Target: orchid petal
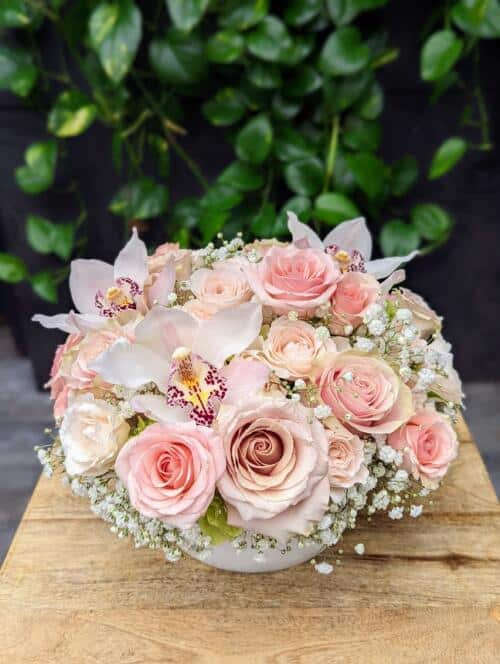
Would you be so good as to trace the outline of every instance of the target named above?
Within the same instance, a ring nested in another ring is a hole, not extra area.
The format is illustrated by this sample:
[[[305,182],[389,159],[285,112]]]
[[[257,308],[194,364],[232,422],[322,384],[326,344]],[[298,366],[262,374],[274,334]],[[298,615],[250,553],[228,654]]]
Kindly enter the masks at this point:
[[[288,228],[293,240],[293,243],[300,248],[304,248],[323,249],[323,244],[315,232],[305,224],[299,221],[296,214],[290,211],[287,212],[288,218]]]
[[[392,273],[388,278],[383,281],[380,285],[382,292],[387,293],[396,285],[404,281],[406,277],[405,270],[401,269]]]
[[[110,320],[98,314],[79,314],[72,311],[68,315],[68,320],[75,328],[78,332],[84,333],[101,328],[107,324]]]
[[[262,324],[262,309],[260,304],[249,302],[236,307],[220,310],[211,319],[199,322],[199,329],[192,347],[193,351],[218,368],[222,366],[227,357],[241,352],[249,347],[259,334]]]
[[[151,307],[154,304],[167,305],[169,295],[173,290],[176,279],[176,272],[173,258],[170,258],[156,279],[154,283],[150,288],[148,292],[148,299]]]
[[[263,389],[268,380],[270,373],[270,368],[265,364],[257,360],[249,359],[235,358],[228,366],[223,368],[221,372],[226,379],[227,383],[227,395],[223,403],[233,405],[239,401],[255,394]]]
[[[136,282],[142,288],[148,275],[147,260],[147,252],[146,247],[143,241],[139,239],[135,226],[132,232],[132,236],[116,258],[114,265],[114,276],[115,280],[123,277],[130,278]]]
[[[97,313],[95,302],[95,298],[98,291],[105,293],[114,284],[113,267],[109,264],[99,260],[89,259],[78,259],[71,262],[69,285],[71,296],[77,310],[83,313]]]
[[[191,348],[199,325],[198,321],[188,314],[180,309],[168,309],[161,306],[157,306],[151,309],[135,330],[136,341],[163,357],[169,358],[175,349],[181,346],[185,346]]]
[[[31,321],[38,323],[47,329],[58,329],[69,334],[71,333],[78,332],[78,329],[71,320],[69,314],[59,314],[51,316],[41,314],[37,314],[32,317]]]
[[[163,357],[158,355],[149,349],[136,343],[131,343],[124,339],[118,339],[112,346],[89,364],[90,368],[95,371],[106,381],[112,384],[121,385],[133,389],[137,389],[147,383],[152,382],[161,387],[167,386],[169,371],[169,362]]]
[[[165,396],[152,394],[138,394],[131,399],[130,404],[133,409],[137,412],[145,414],[149,418],[162,423],[180,422],[189,420],[188,415],[180,408],[173,408],[167,405]]]
[[[334,228],[325,238],[323,242],[325,248],[332,245],[337,245],[340,249],[351,253],[355,250],[361,253],[366,261],[370,260],[372,252],[372,239],[364,218],[360,217],[347,221],[343,222]]]
[[[405,256],[398,256],[379,259],[371,261],[366,264],[366,270],[376,278],[381,279],[390,275],[403,263],[407,263],[420,253],[418,251],[414,251]]]

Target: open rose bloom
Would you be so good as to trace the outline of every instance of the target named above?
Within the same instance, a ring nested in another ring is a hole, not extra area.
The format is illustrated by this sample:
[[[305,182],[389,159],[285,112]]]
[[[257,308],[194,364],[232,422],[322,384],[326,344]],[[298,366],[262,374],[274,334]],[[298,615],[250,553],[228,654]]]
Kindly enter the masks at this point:
[[[64,315],[35,317],[43,326],[63,329],[69,336],[56,352],[49,382],[58,430],[50,447],[38,451],[47,472],[61,471],[75,493],[89,498],[94,512],[110,523],[114,532],[135,538],[136,545],[162,549],[172,562],[184,552],[227,569],[277,569],[305,560],[338,542],[346,528],[355,528],[356,515],[387,511],[391,519],[418,515],[429,491],[439,488],[458,453],[458,442],[454,428],[463,396],[450,347],[441,335],[441,319],[420,296],[398,286],[406,277],[401,267],[415,255],[372,260],[372,241],[363,219],[350,220],[335,227],[324,240],[289,213],[290,242],[267,240],[246,244],[240,238],[194,251],[166,243],[149,256],[136,230],[113,264],[81,259],[73,262],[69,281],[75,309]]]

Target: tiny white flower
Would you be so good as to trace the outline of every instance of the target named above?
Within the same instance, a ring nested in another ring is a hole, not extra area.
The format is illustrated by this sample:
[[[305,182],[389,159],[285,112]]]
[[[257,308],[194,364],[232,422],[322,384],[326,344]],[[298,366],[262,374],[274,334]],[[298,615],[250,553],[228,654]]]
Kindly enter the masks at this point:
[[[343,378],[342,379],[348,382],[351,382],[353,379],[353,375],[351,371],[344,372],[341,377]]]
[[[300,395],[296,393],[294,393],[290,395],[290,400],[296,402],[300,401]]]
[[[327,327],[323,326],[318,326],[320,327],[316,328],[315,333],[316,337],[321,341],[325,341],[329,339],[330,337],[330,333]]]
[[[401,519],[403,516],[403,511],[404,513],[403,507],[393,507],[388,513],[389,518],[396,520]]]
[[[294,384],[294,387],[295,389],[300,391],[305,389],[306,388],[306,384],[304,380],[302,379],[297,379]]]
[[[314,408],[314,415],[319,419],[324,419],[330,416],[331,414],[331,408],[324,404],[322,404]]]
[[[368,332],[374,336],[380,336],[384,333],[385,329],[385,325],[382,321],[378,319],[373,319],[375,320],[371,320],[368,324]]]
[[[355,345],[356,349],[365,352],[370,352],[374,347],[374,342],[371,340],[365,337],[358,337]]]
[[[393,463],[396,455],[396,450],[388,445],[383,445],[378,451],[378,456],[383,462],[388,464]]]
[[[289,313],[288,311],[288,319],[292,321],[297,321],[299,316],[298,317],[298,312],[294,311],[290,311]]]
[[[331,564],[324,562],[319,563],[315,564],[315,569],[318,573],[326,575],[328,575],[332,573],[334,568]]]
[[[363,555],[365,552],[365,546],[363,543],[359,543],[354,546],[354,551],[355,551],[357,555]]]
[[[405,381],[409,380],[412,376],[412,372],[410,368],[407,366],[403,366],[399,369],[399,373],[402,379]]]
[[[409,322],[412,320],[413,316],[412,312],[409,309],[405,308],[400,308],[402,309],[398,309],[395,315],[396,320],[398,320],[404,322]]]
[[[364,320],[366,323],[378,317],[383,313],[383,309],[381,305],[376,303],[372,303],[366,310],[364,316]]]
[[[344,326],[344,333],[347,337],[348,336],[353,333],[353,326],[349,324],[348,324]]]
[[[418,335],[418,330],[415,330],[417,329],[413,327],[409,327],[404,330],[403,335],[406,340],[411,341],[415,339]]]
[[[414,518],[415,518],[419,517],[422,513],[423,509],[423,505],[411,505],[410,510],[410,516]]]

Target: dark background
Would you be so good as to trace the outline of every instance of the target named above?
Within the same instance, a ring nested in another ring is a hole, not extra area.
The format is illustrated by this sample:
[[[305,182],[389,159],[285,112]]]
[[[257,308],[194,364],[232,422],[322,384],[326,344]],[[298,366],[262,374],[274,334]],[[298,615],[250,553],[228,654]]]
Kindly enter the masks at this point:
[[[500,312],[499,278],[500,226],[497,219],[500,202],[500,167],[499,160],[500,94],[497,83],[500,60],[500,40],[481,42],[481,78],[489,112],[494,150],[489,152],[470,151],[459,165],[444,178],[429,183],[424,176],[405,202],[406,211],[415,202],[437,202],[453,214],[456,224],[451,240],[436,252],[414,261],[408,268],[408,286],[422,294],[445,318],[445,336],[453,343],[457,367],[465,380],[491,380],[500,378],[500,354],[495,350]],[[368,14],[365,23],[384,24],[390,35],[390,42],[401,49],[400,59],[380,73],[385,93],[383,156],[390,161],[410,152],[417,156],[421,171],[425,174],[432,155],[444,139],[452,135],[465,135],[459,123],[466,100],[462,91],[451,91],[434,106],[428,105],[429,87],[419,82],[419,54],[422,30],[434,4],[432,0],[391,2],[385,11]],[[0,250],[13,251],[25,259],[33,273],[48,266],[48,258],[32,252],[26,244],[24,226],[28,213],[37,213],[50,219],[71,220],[78,214],[73,197],[53,190],[38,196],[27,196],[17,188],[13,175],[14,168],[22,163],[27,144],[46,137],[43,118],[12,95],[1,93],[0,98]],[[108,201],[122,182],[111,164],[110,138],[102,128],[95,126],[81,137],[69,141],[71,172],[59,175],[56,188],[63,189],[73,177],[80,182],[89,211],[87,255],[111,261],[123,242],[123,229],[117,218],[107,212]],[[70,304],[67,293],[62,287],[58,306],[49,305],[32,294],[29,285],[22,284],[13,288],[0,285],[0,310],[14,327],[18,348],[34,357],[35,376],[39,384],[45,380],[50,364],[50,351],[62,337],[27,322],[35,311],[53,313],[69,310]],[[219,132],[211,128],[195,113],[185,121],[191,133],[183,141],[201,164],[210,180],[231,160],[232,151]],[[171,187],[173,199],[200,193],[182,164],[173,160]],[[58,57],[48,33],[44,37],[48,60]],[[159,225],[156,234],[160,240],[168,240],[168,232]],[[466,79],[473,81],[467,66],[463,73]]]

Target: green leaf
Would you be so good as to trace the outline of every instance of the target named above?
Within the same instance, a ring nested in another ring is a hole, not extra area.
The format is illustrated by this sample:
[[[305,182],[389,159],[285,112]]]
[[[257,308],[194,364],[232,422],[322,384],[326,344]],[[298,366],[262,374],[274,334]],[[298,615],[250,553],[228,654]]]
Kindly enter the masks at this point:
[[[236,139],[235,147],[238,157],[243,161],[247,161],[255,164],[259,164],[265,161],[269,155],[272,148],[273,140],[273,130],[267,114],[260,114],[250,119],[238,133]]]
[[[318,193],[322,186],[324,174],[324,170],[322,161],[316,157],[308,157],[286,164],[284,171],[285,180],[288,186],[294,193],[305,196],[313,196]]]
[[[33,61],[31,54],[26,51],[0,44],[0,89],[8,89],[13,93],[21,97],[25,97],[29,94],[37,79],[38,75],[38,70]]]
[[[282,82],[280,69],[276,65],[269,63],[265,63],[257,61],[250,65],[247,70],[247,76],[249,81],[254,85],[260,88],[267,89],[274,89],[281,86]]]
[[[295,27],[300,27],[311,21],[313,19],[320,13],[323,5],[323,0],[292,0],[286,4],[283,14],[285,22],[289,25]]]
[[[197,35],[184,33],[177,29],[171,28],[164,37],[151,40],[149,51],[149,58],[153,69],[163,81],[176,85],[191,85],[199,81],[205,74],[207,65],[203,41]]]
[[[379,239],[380,245],[384,256],[402,256],[412,252],[418,248],[420,241],[419,233],[415,227],[400,220],[396,219],[385,223],[381,231]]]
[[[54,224],[51,235],[52,245],[52,252],[62,260],[65,261],[69,259],[73,251],[75,236],[75,226],[71,223],[67,223],[63,224]]]
[[[374,81],[367,91],[357,103],[356,108],[357,113],[366,120],[374,120],[380,115],[383,110],[384,104],[384,94],[380,84],[376,81]]]
[[[379,197],[383,192],[387,174],[387,169],[385,164],[377,157],[370,153],[359,153],[347,156],[347,163],[358,185],[369,198],[374,199]]]
[[[272,108],[273,114],[277,119],[282,121],[291,119],[298,114],[302,106],[301,101],[288,99],[278,92],[273,96],[272,103]]]
[[[228,126],[236,123],[242,118],[246,111],[246,106],[243,98],[240,92],[233,88],[228,87],[221,90],[211,99],[206,102],[203,106],[203,113],[212,124],[216,126]]]
[[[214,62],[224,64],[230,63],[236,61],[241,55],[245,48],[245,41],[243,36],[237,32],[228,30],[222,30],[211,36],[207,43],[206,51],[209,59]]]
[[[161,214],[166,210],[168,199],[168,193],[166,187],[155,182],[152,178],[147,177],[143,177],[125,186],[114,196],[108,208],[115,214],[130,220],[149,219],[157,216]]]
[[[95,8],[90,17],[89,24],[89,30],[91,45],[98,55],[102,66],[109,78],[115,83],[119,83],[127,73],[134,59],[139,46],[142,30],[142,20],[140,12],[132,0],[116,0],[111,2],[102,2]]]
[[[280,62],[289,66],[294,67],[301,63],[301,62],[310,55],[314,48],[315,44],[314,34],[304,34],[302,35],[294,35],[293,43],[288,48],[284,49],[281,55]]]
[[[342,27],[335,31],[327,40],[321,52],[319,63],[320,67],[324,74],[331,76],[341,75],[342,76],[347,76],[355,74],[367,66],[371,58],[371,52],[367,45],[363,44],[361,34],[357,28],[351,27]]]
[[[280,161],[287,162],[295,161],[302,158],[314,155],[314,148],[304,135],[288,126],[284,125],[279,127],[276,132],[274,150],[275,155]]]
[[[198,225],[202,214],[200,199],[196,198],[185,198],[178,202],[175,206],[172,212],[171,218],[174,225],[186,229],[193,229]]]
[[[0,252],[0,280],[9,283],[18,283],[27,278],[28,274],[27,268],[24,262],[16,256],[6,253]]]
[[[387,4],[388,0],[327,0],[327,7],[332,20],[339,26],[345,25],[349,23],[361,12],[378,8]]]
[[[15,169],[15,176],[18,186],[25,192],[31,194],[36,194],[45,190],[51,186],[53,182],[57,158],[57,145],[55,141],[47,141],[32,143],[26,151],[24,156],[26,164]]]
[[[366,120],[358,116],[350,115],[345,122],[342,137],[343,144],[354,151],[365,151],[369,152],[377,150],[380,144],[381,136],[381,125],[375,120]]]
[[[165,0],[172,20],[176,27],[184,31],[188,32],[194,28],[201,20],[209,4],[209,0]]]
[[[391,190],[394,195],[399,197],[405,195],[417,181],[419,172],[417,162],[414,156],[410,155],[406,155],[394,163],[391,168],[392,177],[391,182]]]
[[[422,79],[428,81],[436,81],[452,69],[458,60],[461,54],[463,46],[463,41],[451,30],[442,30],[431,35],[426,41],[421,51],[420,71]]]
[[[33,291],[41,298],[51,303],[57,303],[58,299],[57,289],[57,285],[55,281],[54,276],[51,271],[42,271],[30,277],[30,281]]]
[[[240,191],[246,192],[256,190],[262,187],[264,183],[264,177],[261,171],[247,163],[235,161],[226,168],[221,174],[218,179],[219,182],[229,185]]]
[[[208,508],[204,516],[199,519],[198,523],[203,534],[211,538],[213,546],[235,538],[242,533],[242,529],[228,525],[227,520],[227,509],[223,500],[217,493]]]
[[[29,215],[27,220],[26,231],[27,241],[31,248],[40,253],[47,254],[52,251],[52,233],[53,223],[43,218],[36,215]]]
[[[41,16],[37,8],[32,6],[23,0],[2,0],[0,7],[0,28],[25,28],[37,23]]]
[[[288,79],[285,87],[287,96],[300,98],[313,93],[321,87],[322,79],[319,73],[310,65],[305,64],[294,68]]]
[[[327,108],[333,113],[341,112],[346,110],[356,103],[369,87],[373,80],[373,73],[369,70],[365,70],[352,76],[334,80],[325,80],[324,85],[325,99]]]
[[[275,233],[276,213],[274,204],[266,203],[258,213],[252,220],[250,224],[250,229],[252,234],[260,238],[273,238]]]
[[[439,178],[451,170],[464,155],[467,150],[467,145],[466,141],[458,137],[453,137],[448,139],[441,145],[433,156],[428,175],[430,180]]]
[[[413,207],[411,214],[412,221],[415,227],[423,238],[432,242],[439,242],[444,240],[448,235],[453,225],[451,217],[444,209],[437,205],[433,204],[420,204]]]
[[[270,62],[276,62],[280,60],[284,52],[293,45],[285,25],[281,20],[274,16],[268,16],[259,23],[259,24],[246,38],[246,44],[248,49],[254,56]]]
[[[222,211],[230,210],[238,205],[243,199],[242,193],[232,186],[221,182],[219,182],[212,186],[204,195],[201,200],[202,207],[215,210]]]
[[[361,214],[357,206],[346,196],[340,193],[332,192],[328,192],[320,195],[316,198],[313,213],[314,218],[318,219],[331,225],[336,225],[344,221],[358,217]]]
[[[219,16],[219,21],[221,26],[232,29],[241,30],[246,30],[256,25],[267,15],[269,8],[269,0],[232,0],[228,5],[227,9]]]
[[[500,37],[500,4],[498,0],[479,0],[471,3],[470,0],[460,0],[453,6],[451,14],[454,23],[467,34],[485,39],[494,39]]]
[[[97,113],[97,108],[83,93],[77,90],[69,90],[61,93],[57,99],[55,104],[49,114],[47,127],[50,132],[59,137],[64,138],[76,136],[82,133],[91,125],[95,118]]]
[[[221,231],[229,217],[230,211],[207,207],[203,207],[199,225],[201,232],[201,242],[205,245],[215,237],[217,233]]]

